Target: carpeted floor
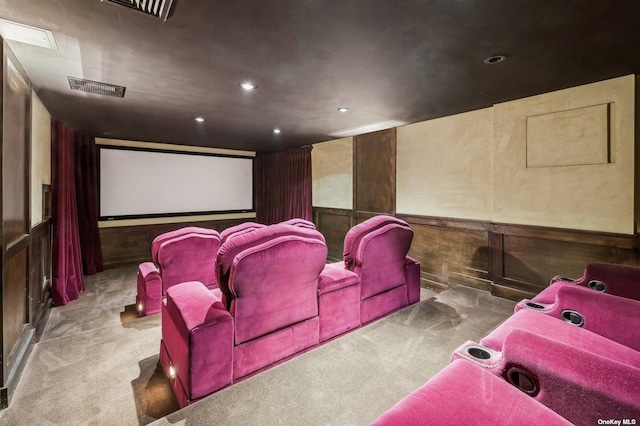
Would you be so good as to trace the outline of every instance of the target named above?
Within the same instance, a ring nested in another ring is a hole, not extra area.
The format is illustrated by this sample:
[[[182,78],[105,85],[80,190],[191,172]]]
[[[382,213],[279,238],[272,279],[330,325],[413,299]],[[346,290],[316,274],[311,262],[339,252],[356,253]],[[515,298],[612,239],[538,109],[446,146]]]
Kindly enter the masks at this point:
[[[10,406],[0,413],[0,425],[142,425],[152,423],[156,425],[366,425],[399,400],[420,386],[447,364],[452,350],[467,340],[477,341],[511,314],[515,303],[467,287],[459,286],[438,294],[423,289],[421,302],[213,395],[179,412],[167,380],[157,365],[160,334],[160,315],[137,319],[133,307],[135,296],[135,267],[109,270],[86,279],[87,289],[80,299],[66,306],[52,309],[42,340],[36,345]]]

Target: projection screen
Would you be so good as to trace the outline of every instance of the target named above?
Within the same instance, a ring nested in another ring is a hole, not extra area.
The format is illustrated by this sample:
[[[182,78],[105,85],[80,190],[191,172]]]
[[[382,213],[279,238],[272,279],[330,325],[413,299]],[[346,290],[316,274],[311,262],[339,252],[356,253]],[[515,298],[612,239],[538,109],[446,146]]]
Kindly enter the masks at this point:
[[[253,180],[253,158],[194,153],[183,153],[104,146],[100,146],[99,155],[100,220],[108,220],[136,218],[254,211]]]

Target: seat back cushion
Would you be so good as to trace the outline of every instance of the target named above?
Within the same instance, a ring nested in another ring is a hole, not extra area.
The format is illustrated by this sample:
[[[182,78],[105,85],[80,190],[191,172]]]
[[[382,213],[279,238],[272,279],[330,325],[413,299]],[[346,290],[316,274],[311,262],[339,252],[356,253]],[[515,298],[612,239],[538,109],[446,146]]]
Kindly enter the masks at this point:
[[[307,228],[312,229],[316,229],[316,227],[314,223],[310,221],[304,219],[298,218],[294,218],[281,222],[281,224],[286,224]]]
[[[353,271],[355,267],[355,254],[360,244],[361,239],[370,232],[389,224],[396,224],[410,229],[406,222],[392,216],[384,215],[380,215],[369,219],[351,228],[347,233],[345,237],[344,243],[343,258],[346,268]]]
[[[198,281],[208,286],[217,286],[217,280],[215,276],[215,264],[216,254],[220,246],[220,239],[218,235],[196,234],[190,233],[165,241],[158,249],[158,262],[162,278],[163,296],[169,287],[187,281]]]
[[[228,239],[260,228],[266,227],[266,225],[258,223],[252,222],[244,222],[237,225],[227,228],[220,232],[221,242],[222,244]]]
[[[192,227],[185,227],[158,235],[152,242],[152,248],[151,246],[152,255],[152,259],[154,263],[158,264],[158,251],[161,245],[165,242],[174,238],[188,234],[195,234],[210,235],[219,236],[218,232],[214,230],[206,228],[196,227],[190,226]]]
[[[258,228],[251,231],[235,235],[231,238],[228,238],[221,246],[217,255],[215,276],[218,282],[227,302],[230,303],[231,297],[228,286],[229,272],[235,256],[247,248],[258,245],[277,237],[287,235],[295,235],[312,239],[316,239],[324,244],[324,238],[321,233],[315,230],[284,224],[276,224]],[[299,256],[291,258],[291,262],[299,260]]]
[[[607,292],[622,297],[639,300],[640,298],[640,267],[625,265],[595,262],[587,265],[584,276],[584,283],[581,285],[588,285],[591,280],[603,281],[607,287]]]
[[[235,343],[241,344],[269,333],[314,317],[318,315],[317,296],[319,275],[326,262],[327,248],[323,241],[316,238],[309,238],[293,235],[286,235],[277,237],[248,248],[236,255],[229,274],[228,289],[230,296],[230,311],[235,319]]]
[[[359,246],[353,257],[354,263],[354,271],[361,277],[361,299],[365,299],[404,284],[405,280],[404,269],[406,255],[411,245],[414,232],[409,228],[395,223],[391,223],[370,232],[361,239]]]

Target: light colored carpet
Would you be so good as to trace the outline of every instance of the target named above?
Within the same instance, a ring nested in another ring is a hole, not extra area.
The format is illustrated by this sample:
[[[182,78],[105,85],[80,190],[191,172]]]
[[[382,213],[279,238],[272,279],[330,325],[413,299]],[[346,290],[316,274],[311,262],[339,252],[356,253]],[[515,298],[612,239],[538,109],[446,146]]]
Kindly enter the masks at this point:
[[[193,405],[178,411],[166,379],[157,365],[160,334],[160,315],[137,319],[132,309],[135,298],[135,267],[110,270],[87,278],[87,289],[79,300],[63,307],[53,308],[41,342],[36,345],[10,406],[0,413],[0,423],[10,425],[142,425],[152,423],[158,425],[366,425],[399,400],[420,386],[447,364],[452,350],[466,340],[479,340],[512,313],[514,303],[471,288],[459,286],[438,294],[423,289],[421,302],[213,395]]]

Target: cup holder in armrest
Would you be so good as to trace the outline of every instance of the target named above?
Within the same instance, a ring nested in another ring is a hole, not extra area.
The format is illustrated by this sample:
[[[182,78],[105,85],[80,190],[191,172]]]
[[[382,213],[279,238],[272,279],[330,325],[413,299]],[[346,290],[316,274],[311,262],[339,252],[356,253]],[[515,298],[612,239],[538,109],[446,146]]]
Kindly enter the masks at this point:
[[[527,306],[534,309],[544,309],[547,307],[541,304],[529,301],[525,303],[526,305]]]
[[[607,291],[606,285],[604,282],[596,280],[592,280],[588,283],[588,287],[592,289],[603,293]]]
[[[466,348],[466,352],[473,357],[477,359],[486,360],[491,358],[491,354],[485,349],[477,346],[471,346]]]
[[[563,310],[561,314],[561,319],[566,322],[573,325],[580,327],[584,325],[585,321],[583,316],[579,313],[575,311],[571,310]]]
[[[539,392],[539,387],[536,380],[531,373],[520,368],[516,367],[509,367],[506,373],[506,377],[508,382],[527,394],[531,396],[535,396]]]

